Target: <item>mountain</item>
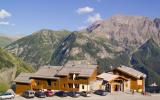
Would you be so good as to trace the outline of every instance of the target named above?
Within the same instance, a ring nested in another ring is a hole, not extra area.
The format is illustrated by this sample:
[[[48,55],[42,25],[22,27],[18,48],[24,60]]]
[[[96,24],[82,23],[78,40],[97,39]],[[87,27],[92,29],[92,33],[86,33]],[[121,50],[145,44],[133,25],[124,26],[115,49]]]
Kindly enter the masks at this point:
[[[153,20],[147,17],[141,16],[131,16],[119,15],[115,15],[117,16],[113,16],[108,19],[97,23],[97,22],[93,24],[87,28],[88,32],[89,32],[96,35],[98,37],[102,37],[102,36],[109,40],[113,39],[119,42],[119,44],[123,46],[124,47],[128,47],[128,45],[133,46],[138,46],[142,44],[150,38],[153,37],[155,41],[159,44],[160,44],[160,35],[159,28],[160,20],[157,18],[156,18]],[[95,28],[92,27],[94,26]]]
[[[70,32],[65,30],[56,31],[45,29],[38,31],[30,35],[20,39],[7,46],[6,49],[13,53],[24,60],[25,61],[29,63],[30,63],[37,68],[38,67],[42,65],[45,65],[49,63],[50,61],[51,56],[54,51],[54,50],[62,39],[67,35],[71,33]]]
[[[155,18],[154,21],[155,24],[158,29],[160,29],[160,18]]]
[[[124,52],[121,47],[117,47],[116,42],[115,45],[113,41],[113,43],[109,43],[109,41],[101,37],[96,37],[95,39],[94,35],[83,32],[73,32],[61,41],[57,47],[55,51],[52,56],[50,63],[52,65],[61,65],[65,64],[68,60],[84,60],[84,59],[89,61],[96,62],[101,66],[98,70],[100,71],[98,72],[102,72],[105,70],[109,70],[110,68],[110,66],[115,66],[120,64],[129,65],[129,56],[128,52]],[[124,60],[126,61],[123,61]]]
[[[2,36],[0,36],[0,47],[4,47],[8,45],[12,42],[14,41],[10,38]]]
[[[95,62],[99,65],[98,71],[99,73],[110,70],[112,68],[111,66],[125,65],[129,67],[136,64],[131,63],[133,57],[135,53],[139,50],[141,46],[145,45],[149,45],[151,44],[146,44],[146,40],[147,41],[151,39],[151,37],[154,42],[152,44],[156,43],[156,46],[160,46],[160,30],[158,26],[159,24],[159,20],[153,20],[147,17],[141,16],[133,16],[117,15],[109,18],[105,20],[96,22],[89,26],[87,29],[75,32],[71,32],[63,30],[58,31],[48,30],[47,29],[36,32],[31,35],[27,36],[16,41],[12,43],[8,46],[5,49],[21,58],[25,61],[32,64],[36,69],[42,65],[50,64],[48,65],[61,65],[65,64],[69,60],[84,60],[84,59]],[[153,77],[157,82],[156,78],[160,76],[156,71],[157,67],[153,67],[147,64],[143,67],[146,72],[149,72],[149,77]],[[153,68],[155,70],[149,71],[149,68]],[[152,59],[157,59],[152,55],[151,55]],[[150,62],[154,60],[149,59]],[[137,66],[136,68],[140,70]]]
[[[148,78],[149,82],[148,80],[148,85],[149,85],[155,82],[159,84],[160,84],[160,81],[157,80],[160,80],[160,59],[159,61],[160,57],[160,47],[155,42],[152,38],[148,40],[148,41],[138,48],[138,50],[132,54],[131,64],[134,65],[135,68],[139,70],[140,70],[145,73],[149,76]]]
[[[20,59],[18,58],[14,55],[1,48],[0,49],[0,92],[5,91],[8,87],[9,89],[9,85],[20,72],[33,72],[34,70],[30,65],[24,62]]]

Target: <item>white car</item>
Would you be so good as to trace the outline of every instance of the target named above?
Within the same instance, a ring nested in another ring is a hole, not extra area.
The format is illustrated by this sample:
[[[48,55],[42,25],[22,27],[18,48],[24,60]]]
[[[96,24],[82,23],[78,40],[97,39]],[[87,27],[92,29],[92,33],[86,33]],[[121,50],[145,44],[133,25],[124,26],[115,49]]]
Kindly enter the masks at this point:
[[[4,94],[0,95],[0,100],[7,99],[14,99],[15,95],[11,94],[13,93],[5,92],[7,93],[2,93]]]

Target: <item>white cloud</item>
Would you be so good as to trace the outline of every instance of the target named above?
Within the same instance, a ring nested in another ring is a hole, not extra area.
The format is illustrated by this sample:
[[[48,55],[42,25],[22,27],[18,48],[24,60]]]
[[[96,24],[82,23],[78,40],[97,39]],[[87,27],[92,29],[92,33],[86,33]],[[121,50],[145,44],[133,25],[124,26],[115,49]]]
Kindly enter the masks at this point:
[[[7,22],[0,22],[0,25],[9,25],[11,23]]]
[[[87,26],[82,26],[78,27],[78,30],[82,30],[87,28]]]
[[[2,21],[1,20],[0,25],[4,25],[8,26],[11,25],[9,26],[14,26],[16,25],[7,21]]]
[[[1,9],[0,12],[0,18],[3,19],[7,17],[10,17],[12,15],[10,13],[3,9]]]
[[[93,8],[86,6],[87,7],[79,8],[78,8],[76,12],[79,14],[83,14],[90,13],[94,11],[94,8]]]
[[[94,14],[96,15],[90,16],[88,17],[87,22],[91,24],[97,21],[98,21],[102,20],[101,15],[98,13]]]

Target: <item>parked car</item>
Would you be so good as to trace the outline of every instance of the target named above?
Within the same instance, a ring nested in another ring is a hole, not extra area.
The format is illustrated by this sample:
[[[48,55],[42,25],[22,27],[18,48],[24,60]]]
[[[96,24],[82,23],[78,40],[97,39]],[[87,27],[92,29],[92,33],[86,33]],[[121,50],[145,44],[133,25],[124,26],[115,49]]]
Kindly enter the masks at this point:
[[[7,92],[0,95],[0,100],[7,99],[14,99],[15,95],[14,95],[11,93]]]
[[[90,97],[91,95],[91,93],[89,92],[83,91],[79,94],[82,96],[86,97]]]
[[[22,96],[26,98],[34,98],[35,94],[35,91],[29,90],[27,90],[23,92]]]
[[[105,96],[107,95],[107,91],[103,90],[96,90],[94,93],[98,95]]]
[[[75,97],[79,97],[80,95],[80,93],[75,91],[70,91],[69,93],[68,91],[68,96]]]
[[[50,90],[46,90],[48,91],[45,91],[45,95],[48,97],[50,97],[54,95],[54,92]]]
[[[35,96],[41,98],[45,98],[46,96],[44,92],[40,91],[36,91],[35,94]]]
[[[59,91],[54,94],[60,97],[66,97],[67,96],[67,92],[63,91]]]

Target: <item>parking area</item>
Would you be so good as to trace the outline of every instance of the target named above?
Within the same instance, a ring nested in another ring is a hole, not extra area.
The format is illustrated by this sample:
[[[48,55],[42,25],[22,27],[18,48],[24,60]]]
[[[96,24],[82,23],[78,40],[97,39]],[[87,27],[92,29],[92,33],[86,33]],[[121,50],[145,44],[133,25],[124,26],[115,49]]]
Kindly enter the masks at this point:
[[[73,98],[68,96],[66,97],[60,97],[56,96],[43,98],[39,98],[35,97],[31,99],[28,99],[31,100],[159,100],[160,96],[160,94],[156,95],[149,96],[145,96],[138,94],[130,95],[132,94],[118,93],[114,93],[110,94],[110,93],[106,96],[101,96],[93,94],[92,93],[91,97],[83,97],[81,96],[77,98]],[[15,100],[29,100],[27,99],[25,98],[20,96],[17,96],[13,99]]]

